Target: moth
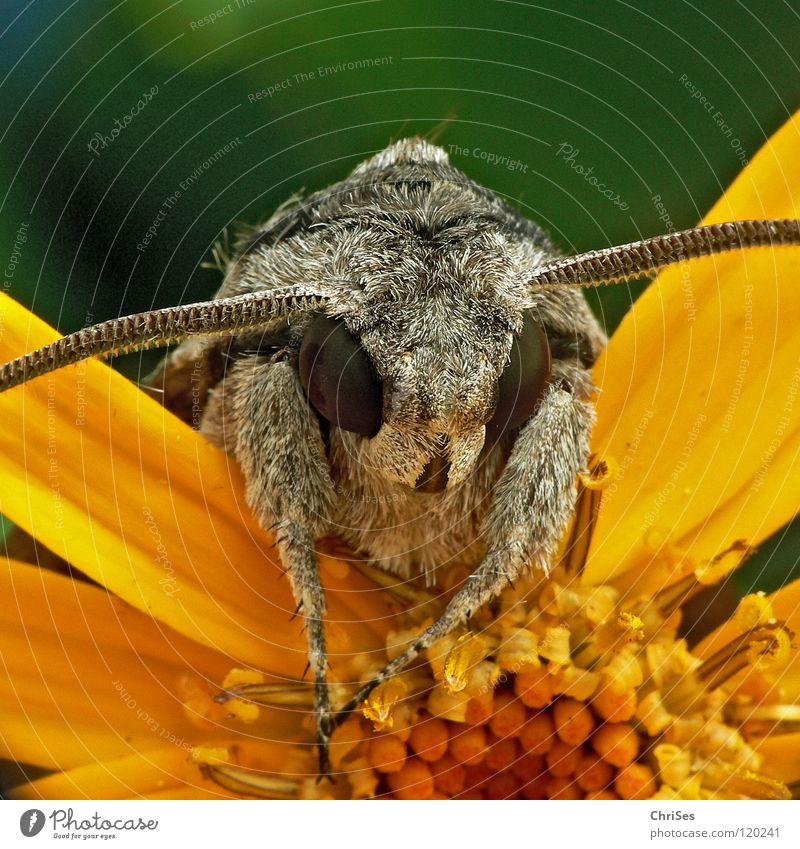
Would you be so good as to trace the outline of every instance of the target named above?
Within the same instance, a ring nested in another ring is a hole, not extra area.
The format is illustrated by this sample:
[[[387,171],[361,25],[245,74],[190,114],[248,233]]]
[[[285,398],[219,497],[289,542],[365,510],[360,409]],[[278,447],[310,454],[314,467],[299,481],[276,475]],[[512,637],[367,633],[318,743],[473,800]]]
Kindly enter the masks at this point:
[[[263,527],[272,531],[307,629],[309,667],[313,675],[321,775],[328,772],[328,741],[333,730],[377,685],[403,669],[434,642],[454,630],[525,570],[547,571],[574,507],[577,475],[586,469],[593,415],[591,368],[606,341],[585,300],[580,287],[628,280],[670,264],[736,248],[800,243],[800,222],[793,220],[743,221],[694,228],[563,259],[544,231],[505,201],[452,166],[444,150],[418,137],[396,142],[358,166],[343,182],[285,205],[240,243],[215,300],[132,315],[81,330],[0,367],[0,391],[83,359],[179,343],[149,382],[163,390],[165,405],[188,421],[193,405],[201,405],[200,431],[235,458],[244,474],[248,504]],[[333,714],[326,682],[325,605],[313,543],[323,535],[337,535],[380,567],[404,578],[436,582],[438,569],[452,561],[468,565],[472,573],[449,600],[442,615]]]

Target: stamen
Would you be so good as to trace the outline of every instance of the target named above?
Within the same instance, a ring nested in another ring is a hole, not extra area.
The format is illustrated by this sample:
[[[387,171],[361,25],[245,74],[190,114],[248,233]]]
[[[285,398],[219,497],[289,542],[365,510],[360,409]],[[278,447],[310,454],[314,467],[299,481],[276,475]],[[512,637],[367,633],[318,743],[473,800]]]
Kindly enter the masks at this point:
[[[446,686],[451,694],[460,692],[466,688],[473,668],[487,656],[486,641],[479,636],[468,633],[461,636],[456,644],[447,655],[444,667],[444,681]]]
[[[231,751],[223,747],[195,746],[190,751],[190,757],[200,768],[203,775],[225,789],[235,793],[270,799],[288,799],[297,798],[300,790],[300,782],[281,776],[255,772],[230,764]]]
[[[599,656],[622,648],[627,644],[644,640],[645,634],[645,623],[639,616],[632,613],[623,611],[614,616],[612,607],[606,620],[600,623],[583,643],[575,648],[575,652],[578,662],[589,663],[596,660]]]
[[[636,717],[642,724],[649,736],[653,737],[657,736],[667,729],[675,718],[662,703],[659,691],[653,691],[642,699],[636,711]]]
[[[791,792],[787,786],[781,782],[750,770],[736,770],[723,764],[712,764],[707,766],[703,773],[703,784],[721,791],[727,796],[766,800],[787,800],[791,798]]]
[[[670,691],[685,678],[692,678],[693,671],[700,665],[700,661],[690,653],[684,640],[665,640],[657,642],[651,642],[646,646],[645,655],[651,679],[660,692]]]
[[[689,778],[691,771],[691,759],[689,751],[674,744],[664,743],[654,747],[653,753],[658,765],[660,776],[666,784],[677,787],[684,783]]]
[[[374,731],[381,731],[393,729],[394,724],[393,713],[396,705],[409,694],[409,689],[402,676],[395,676],[376,687],[367,698],[362,709],[363,716],[373,723]]]
[[[467,722],[469,706],[473,703],[469,694],[465,691],[457,693],[451,693],[444,684],[437,684],[430,690],[427,702],[428,710],[432,715],[458,723]]]
[[[495,686],[503,675],[502,669],[495,663],[489,660],[484,660],[475,665],[472,670],[466,687],[463,692],[472,697],[473,701],[477,700],[483,702],[490,700]]]
[[[228,690],[234,689],[244,685],[263,684],[265,680],[265,676],[260,672],[252,669],[232,668],[228,673],[222,683],[223,689]]]
[[[626,646],[612,656],[602,671],[607,686],[612,692],[621,695],[635,690],[643,682],[643,672],[638,658],[630,646]]]
[[[535,633],[525,628],[513,628],[503,627],[500,645],[495,655],[497,663],[501,669],[515,671],[524,667],[536,668],[540,666],[538,647],[538,638]]]
[[[744,539],[738,539],[730,547],[719,553],[709,560],[702,562],[695,571],[695,576],[700,583],[706,586],[717,583],[740,566],[743,561],[755,551]]]
[[[295,707],[314,707],[314,697],[313,684],[309,682],[296,682],[291,684],[270,684],[262,683],[244,684],[224,691],[215,696],[214,701],[224,704],[234,700],[250,702],[255,705],[262,705],[272,707],[290,706]]]
[[[583,701],[588,700],[594,693],[600,685],[602,678],[600,673],[576,666],[571,665],[561,667],[551,674],[552,691],[555,696],[559,694]]]
[[[377,567],[368,561],[354,560],[353,564],[358,571],[381,587],[387,590],[400,599],[418,609],[414,612],[423,612],[423,608],[430,606],[436,607],[436,613],[440,604],[435,596],[419,588],[410,582],[401,580],[395,575]]]
[[[226,706],[228,710],[230,718],[236,719],[250,725],[259,718],[260,712],[258,705],[242,699],[235,698],[227,701]]]
[[[755,731],[762,722],[765,726],[757,736],[766,736],[766,734],[788,734],[800,731],[800,704],[780,704],[754,706],[750,705],[739,705],[729,706],[725,713],[728,718],[737,722],[745,724],[745,730],[749,737],[756,736]]]
[[[626,639],[630,642],[642,641],[645,636],[644,624],[641,618],[629,612],[621,612],[617,619],[617,624],[624,633]]]
[[[597,626],[609,619],[612,615],[619,601],[619,591],[609,585],[601,585],[601,586],[582,589],[581,592],[584,597],[584,604],[581,611],[590,625]]]
[[[298,798],[301,787],[300,783],[281,776],[252,772],[239,767],[201,764],[201,770],[203,775],[229,791],[239,794],[252,796],[265,799],[281,799],[285,800]]]
[[[703,585],[698,579],[697,574],[691,573],[655,593],[653,601],[663,618],[667,619],[671,616],[686,602],[702,589]]]
[[[201,765],[226,765],[230,760],[231,754],[229,749],[225,747],[196,746],[191,748],[189,753],[192,760]]]
[[[749,630],[761,625],[767,625],[773,618],[772,605],[763,591],[753,594],[748,594],[741,599],[734,614],[734,621],[743,630]]]
[[[541,642],[539,649],[539,654],[543,657],[557,664],[569,664],[571,659],[570,652],[570,630],[564,626],[556,626],[546,629],[544,638]]]
[[[379,782],[379,778],[366,757],[360,757],[352,760],[348,765],[348,777],[351,789],[351,799],[368,799],[373,797],[376,793]]]
[[[588,488],[579,482],[572,524],[560,559],[560,563],[566,575],[572,578],[581,574],[586,563],[600,505],[601,495],[599,491]]]
[[[563,550],[560,560],[567,575],[571,577],[581,574],[585,566],[600,508],[602,491],[610,485],[618,471],[618,464],[611,457],[590,457],[588,472],[579,475],[578,490],[572,526]]]
[[[789,655],[792,634],[784,624],[776,623],[771,625],[754,628],[731,641],[700,665],[697,671],[698,677],[708,691],[714,690],[742,669],[749,665],[771,665],[783,662]]]
[[[587,473],[582,473],[578,476],[583,486],[590,490],[596,490],[601,491],[607,488],[612,483],[618,472],[619,467],[614,457],[593,455],[589,460],[589,468]]]
[[[759,671],[767,671],[786,664],[790,658],[793,633],[786,627],[776,630],[772,630],[771,634],[762,638],[755,638],[750,645],[747,656],[749,662]]]

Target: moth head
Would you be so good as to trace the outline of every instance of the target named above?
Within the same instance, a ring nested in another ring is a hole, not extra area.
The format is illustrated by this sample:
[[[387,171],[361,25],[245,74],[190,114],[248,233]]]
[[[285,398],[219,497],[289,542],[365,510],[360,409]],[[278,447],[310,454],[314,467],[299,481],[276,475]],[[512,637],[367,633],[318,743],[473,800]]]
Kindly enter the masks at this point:
[[[529,419],[548,383],[550,358],[545,335],[531,314],[521,314],[516,327],[480,333],[481,345],[466,324],[440,319],[429,339],[403,339],[403,327],[430,327],[425,314],[390,320],[363,332],[326,310],[343,299],[342,287],[311,283],[249,293],[206,302],[146,312],[111,320],[79,331],[0,366],[0,392],[82,359],[169,345],[193,336],[234,336],[310,315],[300,351],[300,377],[311,404],[328,423],[363,437],[365,461],[388,477],[424,491],[437,491],[463,480],[473,469],[484,444]],[[532,294],[543,287],[586,286],[623,282],[675,263],[735,249],[800,244],[800,221],[769,219],[708,225],[553,261],[537,269],[520,286]],[[485,347],[486,340],[494,340],[494,347]]]
[[[468,321],[460,330],[455,314],[451,326],[439,328],[427,344],[388,311],[388,317],[361,337],[349,329],[344,319],[320,314],[312,318],[305,329],[299,355],[299,375],[311,407],[330,425],[366,438],[370,443],[362,448],[362,461],[381,476],[424,492],[436,492],[463,481],[472,471],[485,444],[494,445],[504,434],[519,427],[531,417],[548,384],[551,364],[548,340],[542,327],[529,311],[520,316],[515,333],[498,324],[481,328]]]

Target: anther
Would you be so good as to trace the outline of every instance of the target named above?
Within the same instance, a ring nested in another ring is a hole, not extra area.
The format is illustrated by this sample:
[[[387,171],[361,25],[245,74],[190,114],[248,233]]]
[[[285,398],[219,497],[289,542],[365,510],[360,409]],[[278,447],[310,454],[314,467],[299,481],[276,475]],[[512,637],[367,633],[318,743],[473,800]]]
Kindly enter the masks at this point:
[[[770,625],[753,628],[728,643],[701,664],[697,670],[697,675],[708,691],[716,689],[735,674],[749,665],[780,662],[781,658],[788,655],[792,634],[786,626],[780,623],[775,623]]]

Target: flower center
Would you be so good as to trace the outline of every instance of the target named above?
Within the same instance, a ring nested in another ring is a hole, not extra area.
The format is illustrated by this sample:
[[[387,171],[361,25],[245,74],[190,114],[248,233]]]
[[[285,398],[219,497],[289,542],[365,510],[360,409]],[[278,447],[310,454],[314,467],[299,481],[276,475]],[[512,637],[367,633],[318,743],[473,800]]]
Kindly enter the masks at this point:
[[[255,778],[234,759],[199,755],[205,774],[223,786],[248,795],[426,798],[629,799],[788,798],[790,789],[763,774],[757,741],[783,724],[800,722],[796,707],[783,704],[774,673],[788,658],[792,636],[784,624],[774,619],[768,600],[758,593],[742,599],[726,641],[701,658],[678,635],[682,603],[735,568],[749,547],[741,540],[708,562],[698,563],[651,532],[656,564],[641,577],[618,577],[608,584],[587,587],[580,578],[602,491],[611,478],[613,463],[600,463],[584,478],[572,528],[559,562],[548,577],[532,576],[475,614],[466,629],[438,641],[416,665],[375,688],[361,709],[334,734],[331,753],[334,767],[346,777],[331,791],[311,781]],[[240,670],[230,675],[215,703],[224,705],[233,721],[255,723],[260,705],[290,705],[308,712],[306,727],[312,733],[310,684],[270,686]],[[407,606],[387,640],[387,657],[396,657],[441,611],[443,603],[423,592],[400,587],[396,598]],[[386,659],[353,655],[348,681],[368,680]],[[345,704],[352,686],[333,685],[332,702]],[[381,584],[379,571],[370,566],[366,571]],[[394,580],[383,582],[388,593],[399,583]]]

